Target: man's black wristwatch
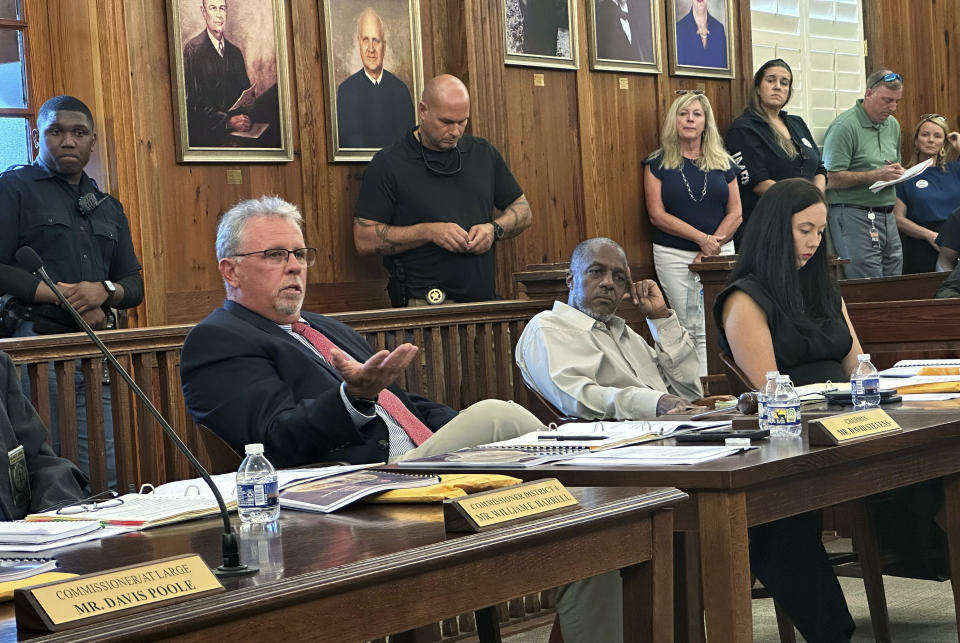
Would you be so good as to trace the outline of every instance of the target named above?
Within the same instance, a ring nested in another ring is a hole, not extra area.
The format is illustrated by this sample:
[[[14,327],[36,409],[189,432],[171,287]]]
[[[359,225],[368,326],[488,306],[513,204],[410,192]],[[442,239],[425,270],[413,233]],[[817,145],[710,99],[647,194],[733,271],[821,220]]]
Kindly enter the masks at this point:
[[[347,397],[356,410],[365,415],[371,415],[373,412],[376,404],[376,400],[365,398],[357,397],[351,394],[348,389],[345,389]]]
[[[504,236],[505,232],[502,226],[495,222],[491,222],[493,227],[494,233],[494,241],[500,241]]]

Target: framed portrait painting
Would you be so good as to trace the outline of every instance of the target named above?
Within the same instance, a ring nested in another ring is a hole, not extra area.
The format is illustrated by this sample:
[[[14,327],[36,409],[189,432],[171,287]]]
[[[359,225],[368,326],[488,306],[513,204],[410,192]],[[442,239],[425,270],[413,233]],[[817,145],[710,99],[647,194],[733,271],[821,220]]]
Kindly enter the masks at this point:
[[[329,160],[334,162],[369,160],[376,151],[401,139],[417,121],[416,105],[422,92],[423,78],[418,0],[369,0],[359,3],[354,0],[322,0],[326,62],[324,67],[327,102]]]
[[[660,17],[659,0],[588,0],[589,16],[588,33],[590,68],[596,70],[608,70],[626,72],[661,73]]]
[[[577,14],[575,0],[501,0],[503,13],[504,61],[506,65],[578,69],[578,59]]]
[[[286,28],[283,0],[168,0],[169,42],[176,136],[177,162],[280,162],[293,160],[293,151],[287,57]]]
[[[670,59],[670,73],[674,75],[704,77],[731,78],[735,77],[735,38],[732,0],[667,0]]]

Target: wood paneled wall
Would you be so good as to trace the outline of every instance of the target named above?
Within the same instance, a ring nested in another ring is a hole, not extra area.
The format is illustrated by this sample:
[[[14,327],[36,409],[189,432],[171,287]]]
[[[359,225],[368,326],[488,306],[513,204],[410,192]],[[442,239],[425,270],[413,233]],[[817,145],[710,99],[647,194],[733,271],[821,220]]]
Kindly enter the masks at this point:
[[[866,65],[868,73],[877,68],[885,67],[902,74],[904,78],[904,92],[896,116],[901,125],[901,145],[903,159],[908,160],[913,152],[913,131],[922,114],[937,113],[946,117],[952,131],[960,128],[960,85],[957,81],[960,70],[960,59],[957,54],[956,45],[960,36],[960,3],[955,0],[926,0],[922,2],[897,0],[863,0],[864,25],[865,37],[868,43]]]
[[[224,297],[213,250],[216,221],[223,211],[242,198],[273,192],[301,205],[305,216],[307,241],[321,249],[321,259],[309,274],[308,308],[323,311],[353,310],[386,306],[385,273],[378,258],[357,256],[352,240],[352,213],[365,164],[328,164],[323,75],[322,13],[318,0],[286,0],[295,153],[294,162],[279,164],[176,164],[174,153],[166,0],[29,0],[32,92],[35,102],[57,93],[71,93],[85,100],[94,109],[99,131],[99,154],[90,167],[97,180],[124,203],[144,270],[148,295],[134,323],[152,325],[199,320]],[[534,228],[498,247],[498,287],[504,297],[516,296],[511,274],[529,264],[566,261],[575,244],[588,236],[607,235],[623,243],[633,264],[648,276],[653,274],[648,221],[643,203],[641,159],[657,147],[662,116],[678,88],[703,88],[708,94],[722,130],[742,110],[751,71],[749,0],[734,0],[737,37],[736,81],[590,71],[587,64],[586,2],[574,2],[579,13],[581,70],[569,71],[505,67],[502,62],[501,3],[497,0],[420,0],[425,77],[446,72],[461,76],[472,92],[471,132],[491,140],[500,149],[529,198],[534,215]],[[242,185],[227,185],[226,170],[241,170]],[[666,34],[666,0],[662,3],[661,32]],[[533,73],[544,73],[544,86],[534,86]],[[666,70],[667,43],[660,46]]]

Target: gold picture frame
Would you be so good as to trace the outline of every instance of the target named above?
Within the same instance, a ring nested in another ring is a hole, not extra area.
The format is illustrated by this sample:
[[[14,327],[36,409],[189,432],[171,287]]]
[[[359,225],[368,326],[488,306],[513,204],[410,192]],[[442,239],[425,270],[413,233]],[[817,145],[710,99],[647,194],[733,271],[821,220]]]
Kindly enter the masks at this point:
[[[503,23],[504,65],[512,65],[577,70],[579,65],[577,8],[574,0],[557,0],[553,3],[523,3],[519,0],[501,0]]]
[[[619,0],[588,0],[588,30],[589,62],[591,70],[658,74],[662,72],[660,14],[660,0],[626,0],[627,8],[625,19],[615,13],[619,11]]]
[[[366,0],[362,4],[352,0],[322,0],[322,29],[325,54],[324,83],[328,129],[328,157],[331,162],[369,161],[378,150],[401,139],[406,131],[419,122],[416,107],[424,85],[421,43],[421,32],[418,0]],[[378,66],[380,70],[376,88],[371,80]],[[378,30],[382,43],[376,44]]]
[[[736,22],[732,0],[704,0],[702,5],[695,0],[667,0],[668,18],[667,24],[671,75],[731,79],[735,77],[735,64]],[[694,11],[694,5],[706,7],[706,20],[707,34],[700,34]],[[723,40],[718,46],[717,36],[721,36]]]
[[[288,162],[293,160],[293,148],[284,0],[168,0],[169,38],[177,162],[235,163],[240,162]]]

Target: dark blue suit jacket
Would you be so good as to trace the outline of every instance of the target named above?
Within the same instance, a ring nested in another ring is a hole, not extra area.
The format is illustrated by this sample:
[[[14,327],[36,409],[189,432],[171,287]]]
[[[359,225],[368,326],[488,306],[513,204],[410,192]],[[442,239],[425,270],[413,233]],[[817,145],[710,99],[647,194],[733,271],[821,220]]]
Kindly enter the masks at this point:
[[[273,322],[232,301],[227,302],[192,329],[186,338],[181,355],[181,380],[187,408],[196,421],[212,429],[241,454],[246,443],[263,442],[267,459],[279,468],[335,460],[357,463],[386,461],[389,449],[388,428],[378,416],[359,429],[355,428],[338,390],[342,379],[339,373]],[[360,335],[344,324],[321,315],[303,312],[303,318],[351,356],[361,362],[373,355],[370,347]],[[395,383],[389,387],[431,430],[439,429],[457,413],[453,409],[404,391]]]

